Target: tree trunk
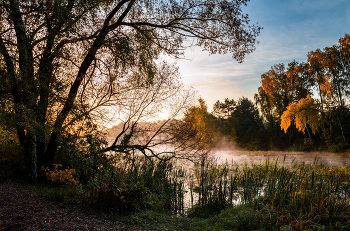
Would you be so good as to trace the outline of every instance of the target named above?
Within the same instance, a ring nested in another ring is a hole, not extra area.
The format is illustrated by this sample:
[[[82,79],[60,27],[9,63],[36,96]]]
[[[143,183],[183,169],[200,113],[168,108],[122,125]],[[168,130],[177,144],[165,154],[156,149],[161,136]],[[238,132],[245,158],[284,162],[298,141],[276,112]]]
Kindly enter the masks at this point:
[[[36,136],[32,131],[28,131],[26,135],[25,150],[26,164],[27,174],[27,178],[30,183],[37,183],[38,179],[38,175],[37,158],[37,145]]]
[[[342,136],[344,142],[346,142],[346,141],[343,130],[341,122],[339,118],[338,114],[337,112],[337,117],[339,125],[340,125]]]

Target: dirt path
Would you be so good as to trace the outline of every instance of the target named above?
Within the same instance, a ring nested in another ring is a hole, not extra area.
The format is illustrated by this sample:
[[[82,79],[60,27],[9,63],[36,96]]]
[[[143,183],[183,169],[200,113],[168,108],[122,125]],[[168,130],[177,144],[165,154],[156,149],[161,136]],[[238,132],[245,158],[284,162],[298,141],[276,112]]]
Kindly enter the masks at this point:
[[[48,201],[41,197],[27,190],[15,183],[7,181],[7,182],[0,183],[0,230],[158,230],[139,227],[134,227],[128,226],[120,222],[99,219],[86,215],[80,211],[62,206],[60,204]]]

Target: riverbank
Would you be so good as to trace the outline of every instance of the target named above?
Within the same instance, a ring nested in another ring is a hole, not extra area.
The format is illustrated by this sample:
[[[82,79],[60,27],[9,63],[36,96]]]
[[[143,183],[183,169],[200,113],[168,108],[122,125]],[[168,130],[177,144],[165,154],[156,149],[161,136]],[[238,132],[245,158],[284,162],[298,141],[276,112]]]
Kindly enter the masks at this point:
[[[88,205],[89,201],[83,199],[85,194],[77,184],[66,184],[56,185],[52,184],[32,186],[28,187],[8,181],[2,184],[0,190],[0,230],[152,230],[279,230],[350,230],[350,169],[343,166],[332,167],[321,165],[298,164],[288,167],[275,160],[254,164],[218,164],[209,160],[199,168],[188,168],[186,173],[178,175],[183,180],[182,187],[178,188],[177,194],[185,198],[175,197],[184,203],[189,200],[191,205],[182,212],[174,216],[174,210],[160,210],[161,206],[152,204],[147,208],[141,207],[127,213],[118,212],[119,207],[107,210],[95,203]],[[93,215],[87,215],[69,207],[73,204]],[[149,203],[163,202],[154,197]],[[185,194],[180,194],[180,190],[190,195],[187,199]],[[59,201],[61,204],[49,201]],[[149,191],[146,196],[150,197]]]
[[[159,229],[147,227],[138,227],[127,225],[121,222],[102,219],[98,219],[92,216],[85,214],[74,208],[68,208],[59,203],[46,200],[46,199],[39,195],[30,191],[20,184],[9,181],[0,183],[0,230],[67,230],[65,231],[74,230],[159,230]]]

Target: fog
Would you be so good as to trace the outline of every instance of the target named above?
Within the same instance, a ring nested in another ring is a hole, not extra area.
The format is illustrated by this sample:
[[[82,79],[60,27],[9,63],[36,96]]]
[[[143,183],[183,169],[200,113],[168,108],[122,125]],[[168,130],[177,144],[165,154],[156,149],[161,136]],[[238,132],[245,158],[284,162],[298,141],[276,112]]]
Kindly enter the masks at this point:
[[[220,149],[212,152],[211,156],[217,159],[219,163],[229,162],[235,162],[239,164],[244,164],[245,162],[249,162],[260,163],[268,159],[270,160],[274,160],[278,159],[281,164],[284,162],[288,165],[293,162],[309,164],[313,164],[317,157],[317,164],[328,166],[341,166],[350,167],[350,153],[340,153],[318,152],[297,152],[275,151],[248,151],[233,149]]]

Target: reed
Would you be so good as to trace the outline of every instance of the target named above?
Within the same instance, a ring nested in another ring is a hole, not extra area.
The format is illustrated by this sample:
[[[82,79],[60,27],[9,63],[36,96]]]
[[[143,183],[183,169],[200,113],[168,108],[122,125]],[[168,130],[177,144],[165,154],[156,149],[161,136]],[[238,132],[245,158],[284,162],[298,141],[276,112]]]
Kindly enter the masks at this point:
[[[193,217],[207,217],[218,214],[228,207],[232,207],[244,205],[249,206],[254,206],[259,203],[271,208],[279,214],[280,224],[288,224],[292,223],[297,224],[301,227],[308,228],[322,224],[326,227],[332,227],[339,223],[347,221],[350,217],[349,213],[350,209],[350,172],[349,168],[343,167],[329,167],[318,165],[316,159],[314,164],[310,165],[293,163],[289,167],[283,159],[282,164],[277,160],[272,161],[268,160],[263,163],[254,163],[239,165],[235,163],[216,164],[214,161],[203,160],[200,167],[193,169],[194,173],[189,183],[190,187],[191,195],[197,194],[198,198],[197,202],[193,207],[189,209],[189,215]],[[215,208],[212,213],[204,213],[205,208]]]

